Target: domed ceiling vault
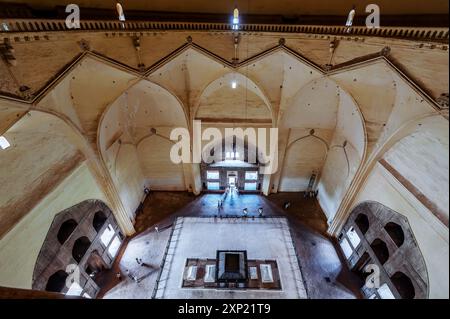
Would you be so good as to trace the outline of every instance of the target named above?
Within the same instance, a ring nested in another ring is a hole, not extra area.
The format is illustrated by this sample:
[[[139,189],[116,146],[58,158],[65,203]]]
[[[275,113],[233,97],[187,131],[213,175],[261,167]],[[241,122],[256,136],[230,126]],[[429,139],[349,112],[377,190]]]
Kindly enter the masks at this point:
[[[25,102],[6,96],[0,96],[0,135],[12,134],[15,121],[19,121],[28,111],[49,113],[63,121],[83,135],[94,153],[99,154],[121,137],[128,143],[135,145],[153,127],[166,138],[170,128],[177,126],[190,127],[192,119],[201,118],[218,122],[222,120],[231,121],[219,110],[232,101],[240,101],[241,105],[249,106],[250,113],[239,114],[239,107],[233,113],[243,126],[250,125],[253,118],[280,129],[279,144],[280,163],[283,167],[284,156],[289,143],[313,130],[331,146],[335,142],[340,144],[347,142],[357,160],[353,176],[357,176],[361,164],[381,147],[391,132],[411,118],[428,114],[440,114],[440,109],[432,98],[396,68],[388,59],[383,52],[330,71],[326,71],[281,43],[260,54],[238,64],[233,64],[196,44],[187,43],[144,72],[139,72],[131,67],[93,52],[85,52],[33,99]],[[134,110],[133,116],[126,110],[119,116],[123,121],[123,128],[103,128],[99,126],[109,106],[114,104],[127,105]],[[349,134],[338,122],[340,109],[347,115],[355,117],[359,132],[359,141],[342,140]],[[414,101],[413,112],[392,117],[394,110]],[[36,145],[40,144],[39,136],[29,135],[27,142]],[[49,181],[52,173],[45,169],[41,176],[42,180]],[[108,177],[100,176],[107,173],[103,171],[98,177],[100,184],[108,184]],[[13,203],[9,202],[0,208],[5,215]],[[34,196],[34,202],[26,206],[33,207],[43,196]],[[237,83],[237,91],[229,87],[234,78]],[[323,105],[323,96],[330,96],[326,101],[330,106]],[[8,187],[11,181],[5,181],[0,187]],[[1,154],[2,163],[11,161]],[[340,105],[354,105],[344,110]],[[0,234],[4,234],[9,228],[0,229]],[[25,215],[24,211],[11,224]],[[111,201],[120,201],[117,194]],[[1,190],[2,195],[7,193],[6,188]],[[344,181],[347,186],[354,183]],[[6,178],[14,176],[5,173]],[[340,129],[343,135],[336,134]],[[279,178],[279,172],[273,178]]]

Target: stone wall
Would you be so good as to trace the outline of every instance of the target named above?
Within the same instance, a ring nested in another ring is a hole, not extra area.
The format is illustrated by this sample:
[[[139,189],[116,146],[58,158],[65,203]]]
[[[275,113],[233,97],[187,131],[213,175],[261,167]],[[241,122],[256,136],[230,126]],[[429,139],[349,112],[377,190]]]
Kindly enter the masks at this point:
[[[58,271],[65,276],[63,272],[68,273],[76,279],[76,273],[71,273],[73,269],[77,266],[75,271],[79,271],[79,278],[78,283],[83,290],[82,294],[86,293],[91,297],[95,297],[99,290],[99,288],[93,279],[86,272],[89,257],[96,251],[103,261],[105,266],[109,268],[112,264],[115,256],[111,256],[108,252],[108,248],[117,234],[122,242],[123,236],[120,231],[111,211],[103,202],[96,200],[86,200],[59,213],[54,219],[39,254],[34,270],[32,288],[38,290],[48,290],[47,285],[50,277]],[[91,243],[84,254],[78,262],[75,258],[74,247],[80,238],[87,238]],[[108,225],[111,225],[115,235],[110,240],[108,245],[103,244],[100,238]],[[71,233],[61,236],[62,233],[61,228],[69,220],[77,224]],[[66,293],[70,289],[66,284],[59,292]],[[99,222],[95,219],[96,214],[101,217]]]
[[[343,240],[347,240],[351,244],[348,235],[349,230],[354,229],[361,240],[358,246],[353,248],[352,254],[347,258],[347,262],[350,269],[360,274],[364,271],[360,268],[371,264],[378,266],[380,270],[380,286],[386,283],[393,294],[395,298],[402,298],[402,294],[394,283],[391,278],[396,274],[401,273],[407,276],[411,281],[414,288],[414,299],[421,299],[428,298],[428,275],[426,265],[408,221],[406,217],[377,202],[367,201],[360,204],[354,208],[350,216],[339,237],[339,241],[342,245]],[[369,298],[378,295],[377,289],[367,287],[367,285],[363,285],[362,290],[363,294]],[[388,255],[378,252],[375,243],[380,243],[383,248],[387,248]],[[389,229],[389,225],[397,228],[398,232],[394,232]]]

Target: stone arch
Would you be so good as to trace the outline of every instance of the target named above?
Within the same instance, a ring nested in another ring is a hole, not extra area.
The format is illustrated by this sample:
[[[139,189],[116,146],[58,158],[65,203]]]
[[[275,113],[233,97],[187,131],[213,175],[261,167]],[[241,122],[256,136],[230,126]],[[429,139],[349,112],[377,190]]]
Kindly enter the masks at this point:
[[[256,119],[260,121],[266,120],[266,123],[274,124],[274,115],[270,101],[266,94],[263,91],[252,79],[238,71],[233,70],[214,80],[204,87],[197,100],[192,114],[194,119],[216,119],[226,118],[234,120]],[[218,103],[217,108],[213,108],[210,103],[206,103],[209,96],[213,96],[218,100],[226,104],[219,104]],[[244,113],[240,113],[238,104],[235,99],[244,101],[246,107]],[[253,114],[247,114],[249,104],[252,109]],[[234,103],[226,103],[227,99],[231,98]],[[235,111],[229,109],[234,106],[238,107]],[[220,106],[229,105],[226,109]],[[237,116],[231,115],[233,113],[239,114]],[[236,87],[232,86],[235,82]]]
[[[103,211],[102,210],[98,210],[94,215],[92,224],[97,233],[100,232],[100,231],[106,222],[107,218],[107,217]]]
[[[428,273],[424,257],[419,247],[411,227],[407,218],[399,213],[378,202],[370,201],[364,201],[354,207],[339,236],[340,240],[346,239],[348,230],[353,228],[360,239],[360,244],[357,249],[354,248],[352,255],[347,258],[349,268],[355,270],[360,263],[363,253],[367,252],[369,256],[366,255],[365,259],[378,266],[380,270],[380,285],[386,284],[392,292],[396,298],[411,298],[410,289],[406,291],[402,291],[398,283],[405,283],[404,277],[407,277],[413,287],[413,297],[418,299],[427,298],[429,293],[429,280]],[[396,228],[401,227],[403,238],[401,244],[386,230],[386,226]],[[373,289],[364,288],[362,291],[367,298],[377,292]],[[362,219],[368,219],[363,223],[365,227],[359,227],[361,224],[361,216],[367,216]],[[367,231],[364,232],[364,228],[368,226]],[[398,277],[398,282],[392,280]]]
[[[45,290],[50,277],[54,274],[62,269],[66,272],[70,272],[70,267],[77,264],[79,272],[80,280],[78,284],[83,287],[88,291],[90,296],[95,296],[99,289],[85,271],[88,257],[92,251],[96,251],[103,261],[106,266],[110,267],[114,260],[113,256],[109,256],[107,252],[109,245],[102,242],[101,238],[103,234],[103,227],[96,231],[94,225],[99,216],[102,215],[103,225],[108,225],[111,240],[117,236],[122,240],[123,236],[119,228],[111,210],[105,203],[100,200],[91,199],[79,203],[62,211],[55,216],[51,224],[37,258],[34,269],[32,281],[32,289],[41,290]],[[57,235],[62,225],[67,224],[67,221],[74,221],[70,224],[76,224],[69,237],[60,245]],[[69,287],[64,286],[59,292],[65,293]]]
[[[206,185],[208,181],[207,174],[207,170],[219,171],[220,178],[220,190],[223,191],[227,186],[227,178],[229,171],[236,175],[236,187],[241,191],[245,191],[245,183],[251,182],[245,180],[245,173],[249,171],[254,172],[258,172],[256,180],[251,181],[252,184],[256,183],[256,192],[262,191],[263,178],[266,177],[261,172],[265,162],[267,160],[264,154],[259,150],[257,145],[251,144],[244,136],[244,140],[234,136],[232,140],[225,137],[215,144],[207,143],[202,150],[203,155],[202,163],[200,165],[200,173],[203,189],[207,189]],[[220,150],[221,156],[212,152],[216,150]],[[209,157],[209,161],[205,162],[203,159]]]
[[[58,132],[55,136],[63,137],[67,140],[67,144],[71,145],[78,151],[81,161],[86,160],[87,165],[92,173],[94,179],[99,179],[103,182],[99,183],[105,196],[114,209],[113,211],[123,231],[128,234],[132,233],[134,229],[128,216],[124,214],[122,202],[117,198],[117,194],[115,189],[104,185],[110,182],[110,175],[106,170],[106,168],[97,151],[92,148],[92,146],[75,123],[74,123],[65,115],[52,110],[45,109],[41,107],[36,107],[26,113],[29,115],[22,117],[16,124],[29,117],[38,119],[39,124],[42,128],[42,123],[49,122],[54,129],[59,128]]]
[[[73,232],[78,225],[78,223],[73,219],[68,219],[61,225],[57,234],[58,242],[59,240],[60,244],[64,244],[65,242]]]
[[[398,224],[394,222],[388,222],[384,227],[385,230],[397,246],[398,247],[402,246],[404,242],[405,238],[405,235],[403,230],[401,226]]]
[[[135,84],[120,96],[106,108],[100,120],[97,143],[101,158],[105,164],[119,193],[121,199],[130,218],[134,218],[134,213],[138,207],[142,198],[145,187],[156,186],[146,174],[151,169],[147,164],[152,152],[157,152],[161,150],[142,147],[153,140],[153,134],[169,140],[170,130],[176,127],[188,128],[188,115],[181,101],[173,94],[161,86],[145,79]],[[143,150],[148,153],[143,154]],[[164,158],[168,158],[169,153]]]
[[[415,289],[413,284],[410,278],[402,272],[396,272],[395,274],[391,276],[391,279],[402,299],[414,299],[415,295]]]
[[[45,289],[47,291],[54,292],[58,292],[58,293],[62,291],[65,285],[68,274],[63,270],[59,270],[50,276],[47,282]]]
[[[362,213],[360,213],[356,216],[355,221],[355,223],[363,235],[367,232],[370,226],[369,220],[366,214]]]
[[[346,221],[352,210],[352,201],[358,193],[361,185],[362,185],[379,161],[396,143],[420,129],[424,130],[429,129],[448,142],[448,121],[438,114],[433,112],[418,116],[404,123],[398,128],[391,133],[389,137],[385,138],[383,144],[376,148],[372,154],[366,159],[363,166],[357,175],[351,188],[347,193],[332,224],[330,226],[329,232],[332,234],[336,234]],[[448,216],[443,219],[441,217],[441,221],[448,224]]]
[[[171,92],[160,85],[146,79],[140,81],[128,89],[106,108],[99,120],[97,145],[103,155],[108,148],[119,139],[118,132],[131,134],[133,132],[125,132],[135,124],[139,126],[144,124],[150,127],[165,126],[189,127],[189,117],[183,104],[178,97]],[[140,140],[151,132],[147,132],[141,134],[136,140]],[[127,117],[120,118],[120,112],[124,112]],[[124,139],[131,139],[126,134]]]
[[[308,189],[310,182],[313,182],[313,188],[318,180],[329,149],[327,142],[320,137],[310,134],[296,139],[287,146],[284,160],[284,164],[280,169],[280,176],[279,191],[283,192],[284,191],[305,191]]]
[[[0,163],[1,182],[0,189],[2,196],[0,200],[0,237],[7,231],[14,227],[18,221],[29,213],[33,207],[57,185],[70,175],[86,158],[77,140],[78,136],[62,119],[52,114],[32,110],[28,112],[13,124],[4,134],[12,146],[2,152]],[[40,158],[46,160],[35,160]],[[9,213],[14,210],[14,214]]]
[[[376,238],[371,244],[370,246],[377,257],[380,263],[383,264],[389,259],[389,250],[386,244],[382,239]]]
[[[91,242],[88,237],[84,236],[77,238],[74,243],[72,249],[72,257],[79,263],[80,263],[90,246],[91,246]]]
[[[322,169],[320,178],[317,184],[318,196],[319,203],[330,221],[333,219],[348,191],[354,183],[355,179],[361,171],[367,154],[367,134],[364,119],[358,105],[350,94],[330,80],[323,84],[327,93],[323,94],[333,94],[334,98],[326,110],[330,114],[324,119],[321,118],[321,112],[317,110],[311,111],[311,116],[309,120],[304,120],[303,124],[303,128],[314,129],[318,135],[328,136],[327,141],[330,146]],[[308,96],[309,91],[313,92],[313,90],[320,82],[316,81],[311,83],[302,90],[300,97],[304,95]],[[315,100],[308,101],[307,99],[301,100],[306,113],[312,107]],[[289,118],[289,121],[295,121],[295,116],[291,115],[288,109],[284,116]],[[301,128],[295,130],[290,128],[290,136]],[[290,124],[283,121],[283,125]],[[309,93],[313,95],[316,93]]]

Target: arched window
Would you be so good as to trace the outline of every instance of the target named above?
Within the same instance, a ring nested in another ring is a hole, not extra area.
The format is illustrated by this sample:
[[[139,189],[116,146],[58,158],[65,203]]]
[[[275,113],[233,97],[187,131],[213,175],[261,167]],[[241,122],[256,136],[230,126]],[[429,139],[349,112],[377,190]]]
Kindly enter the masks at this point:
[[[66,279],[68,275],[65,271],[61,270],[60,270],[55,273],[49,277],[45,290],[47,291],[54,292],[61,292],[63,289],[65,285]]]
[[[57,234],[57,238],[60,244],[64,244],[69,237],[73,232],[77,226],[78,225],[76,221],[72,219],[70,219],[61,224],[60,228]]]
[[[392,239],[397,246],[398,247],[399,247],[403,244],[404,240],[405,239],[403,230],[401,226],[393,222],[389,222],[384,227],[386,231]]]
[[[396,288],[402,299],[413,299],[415,296],[415,289],[413,284],[410,278],[403,273],[401,272],[396,272],[391,278],[392,283],[393,283]]]
[[[361,213],[356,217],[355,222],[356,224],[360,230],[362,234],[364,234],[368,231],[369,227],[369,220],[367,216],[367,215]]]
[[[381,264],[384,264],[389,258],[389,251],[385,242],[378,238],[372,242],[371,247]]]
[[[97,211],[94,216],[93,221],[93,226],[97,233],[99,232],[106,221],[107,219],[106,215],[101,211]]]
[[[86,237],[85,236],[78,238],[75,242],[72,251],[72,255],[75,260],[79,263],[83,257],[90,246],[91,244],[90,240]]]

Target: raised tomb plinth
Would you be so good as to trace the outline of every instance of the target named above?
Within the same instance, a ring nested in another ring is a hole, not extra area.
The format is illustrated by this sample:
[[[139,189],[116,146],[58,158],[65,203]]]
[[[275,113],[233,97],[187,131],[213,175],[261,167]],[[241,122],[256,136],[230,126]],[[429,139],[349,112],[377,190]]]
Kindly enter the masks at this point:
[[[280,290],[282,289],[278,265],[276,260],[259,260],[253,259],[247,260],[247,251],[217,251],[216,259],[208,259],[190,258],[186,260],[182,288],[188,288],[241,289],[259,289]]]
[[[183,217],[178,217],[173,226],[173,231],[167,246],[167,254],[164,259],[155,291],[155,298],[198,299],[208,298],[212,299],[245,298],[253,299],[258,298],[264,299],[271,298],[308,298],[297,256],[287,220],[282,217],[260,218],[251,219],[245,218]]]

